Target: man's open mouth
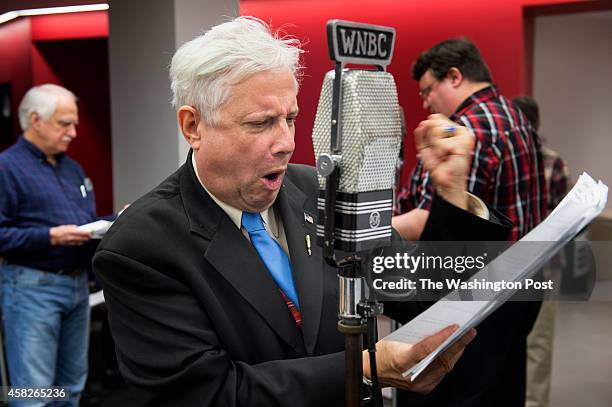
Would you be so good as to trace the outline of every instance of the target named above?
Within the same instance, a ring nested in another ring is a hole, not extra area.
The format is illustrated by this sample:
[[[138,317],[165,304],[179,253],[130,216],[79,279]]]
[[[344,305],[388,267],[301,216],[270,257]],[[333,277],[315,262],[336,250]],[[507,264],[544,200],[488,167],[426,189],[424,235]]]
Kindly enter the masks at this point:
[[[282,176],[284,173],[283,169],[278,171],[274,171],[267,174],[262,177],[262,178],[267,186],[272,189],[276,189],[280,187],[280,185],[282,182]]]
[[[280,176],[282,172],[278,171],[279,172],[273,172],[268,174],[263,177],[267,179],[267,180],[274,181]]]

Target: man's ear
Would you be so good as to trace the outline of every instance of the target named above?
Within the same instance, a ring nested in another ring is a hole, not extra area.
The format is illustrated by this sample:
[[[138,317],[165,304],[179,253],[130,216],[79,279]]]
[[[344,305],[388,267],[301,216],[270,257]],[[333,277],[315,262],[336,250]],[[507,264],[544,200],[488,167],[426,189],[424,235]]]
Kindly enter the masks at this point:
[[[31,112],[28,119],[29,123],[29,128],[37,129],[40,124],[41,124],[43,120],[37,112]]]
[[[197,131],[200,118],[198,111],[193,106],[183,105],[177,110],[177,119],[179,127],[184,137],[191,147],[195,150],[199,149],[201,138]]]
[[[453,67],[448,71],[447,76],[448,77],[452,87],[459,87],[462,83],[464,78],[463,77],[462,73],[458,68],[454,67]]]

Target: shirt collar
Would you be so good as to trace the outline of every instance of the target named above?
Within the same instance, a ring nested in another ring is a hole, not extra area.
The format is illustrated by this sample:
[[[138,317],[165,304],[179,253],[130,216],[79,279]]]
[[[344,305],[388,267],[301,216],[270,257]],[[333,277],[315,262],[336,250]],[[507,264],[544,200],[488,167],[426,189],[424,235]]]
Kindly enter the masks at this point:
[[[450,118],[451,120],[456,121],[458,117],[462,116],[467,109],[476,104],[482,103],[499,96],[497,88],[495,85],[490,85],[470,95],[467,99],[463,101]]]
[[[229,217],[239,230],[241,228],[242,210],[234,207],[220,200],[208,190],[202,181],[198,173],[195,156],[193,153],[191,158],[193,167],[196,177],[203,188],[213,200]],[[272,207],[267,210],[260,213],[264,223],[267,227],[269,231],[278,237],[278,228]]]
[[[20,146],[26,149],[31,153],[37,158],[43,161],[47,162],[48,160],[47,155],[34,144],[29,141],[23,135],[18,138],[17,143]],[[58,163],[63,159],[64,155],[63,153],[59,153],[54,156]]]

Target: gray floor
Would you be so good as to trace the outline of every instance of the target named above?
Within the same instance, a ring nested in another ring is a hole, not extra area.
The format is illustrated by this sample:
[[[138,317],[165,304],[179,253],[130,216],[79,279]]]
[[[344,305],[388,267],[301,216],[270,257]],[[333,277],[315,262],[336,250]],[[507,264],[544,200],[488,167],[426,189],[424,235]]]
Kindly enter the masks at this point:
[[[594,295],[595,298],[606,298],[608,301],[574,302],[558,302],[557,307],[553,361],[550,407],[612,407],[612,296],[610,287],[606,287],[605,292],[599,295]],[[384,323],[379,325],[379,329],[384,333],[389,327]],[[392,407],[391,402],[387,399],[384,407]]]
[[[551,394],[551,407],[612,407],[612,301],[600,301],[598,302],[560,302],[557,309],[553,360]]]

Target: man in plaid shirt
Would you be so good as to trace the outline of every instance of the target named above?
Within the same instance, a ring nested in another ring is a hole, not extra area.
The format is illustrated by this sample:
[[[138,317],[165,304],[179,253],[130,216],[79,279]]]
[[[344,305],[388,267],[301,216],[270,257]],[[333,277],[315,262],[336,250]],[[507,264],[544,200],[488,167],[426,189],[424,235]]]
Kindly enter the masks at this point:
[[[412,68],[412,77],[419,82],[419,93],[423,100],[424,109],[449,116],[451,120],[472,130],[476,138],[471,169],[468,176],[468,190],[505,215],[514,223],[511,238],[517,241],[546,217],[546,188],[540,140],[525,115],[500,93],[493,84],[491,75],[476,46],[467,39],[451,39],[439,43],[421,55]],[[405,396],[413,405],[458,406],[483,406],[488,405],[523,406],[525,397],[525,340],[537,315],[539,303],[514,303],[506,303],[480,325],[478,337],[463,359],[428,400],[415,400],[410,396]],[[401,209],[408,212],[393,219],[393,226],[407,239],[417,239],[427,219],[434,192],[430,177],[419,160],[412,173],[409,188],[404,188]]]
[[[432,112],[445,114],[458,123],[472,130],[476,137],[472,167],[468,179],[468,190],[507,216],[515,225],[512,231],[512,240],[518,240],[542,220],[546,214],[546,187],[540,141],[523,113],[519,110],[493,86],[491,76],[476,47],[469,41],[462,39],[453,39],[438,44],[416,62],[412,73],[413,79],[418,80],[424,108]],[[409,187],[404,191],[403,212],[414,208],[429,210],[434,190],[429,175],[419,160],[411,175]],[[402,216],[394,220],[394,225],[403,230]],[[410,212],[406,218],[415,215]]]

